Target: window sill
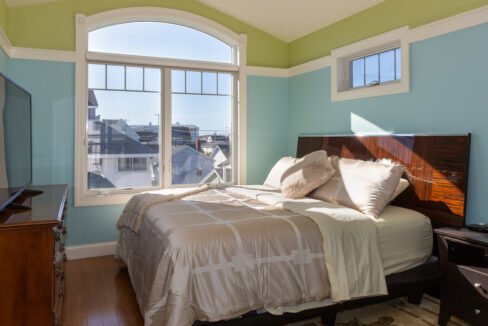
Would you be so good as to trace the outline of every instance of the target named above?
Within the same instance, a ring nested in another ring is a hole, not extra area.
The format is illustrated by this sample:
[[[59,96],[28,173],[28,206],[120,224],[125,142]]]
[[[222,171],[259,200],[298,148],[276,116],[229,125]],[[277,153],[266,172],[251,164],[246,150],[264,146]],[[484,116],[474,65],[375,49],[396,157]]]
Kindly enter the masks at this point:
[[[333,90],[331,94],[331,99],[334,103],[334,101],[338,101],[358,99],[372,97],[404,93],[410,92],[410,86],[408,82],[404,80],[399,81],[401,82],[397,82],[374,86],[348,90],[344,91],[339,91]]]
[[[132,193],[128,194],[108,194],[86,195],[75,195],[74,206],[77,207],[97,206],[108,205],[117,205],[126,204],[133,196],[138,193]]]

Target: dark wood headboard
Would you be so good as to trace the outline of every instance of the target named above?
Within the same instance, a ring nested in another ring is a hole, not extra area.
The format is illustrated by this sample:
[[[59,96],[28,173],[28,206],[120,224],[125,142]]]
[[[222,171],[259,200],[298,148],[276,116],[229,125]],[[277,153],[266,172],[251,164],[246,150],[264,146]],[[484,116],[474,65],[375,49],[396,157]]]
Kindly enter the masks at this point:
[[[303,136],[298,139],[297,157],[301,157],[311,152],[322,149],[327,151],[328,155],[336,155],[340,157],[373,160],[387,158],[404,165],[408,171],[405,176],[412,185],[391,204],[419,211],[430,218],[434,227],[448,226],[455,227],[462,227],[465,221],[470,145],[470,133],[461,135],[395,135],[373,136]]]

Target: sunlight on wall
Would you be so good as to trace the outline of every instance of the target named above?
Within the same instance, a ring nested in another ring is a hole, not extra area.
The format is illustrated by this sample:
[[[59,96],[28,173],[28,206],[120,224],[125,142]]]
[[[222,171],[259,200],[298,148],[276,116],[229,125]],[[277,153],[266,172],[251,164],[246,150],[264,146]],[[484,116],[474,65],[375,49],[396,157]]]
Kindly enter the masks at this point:
[[[351,112],[351,117],[350,121],[351,125],[351,130],[354,134],[361,135],[373,135],[392,134],[392,131],[387,131],[383,129],[375,124],[356,114]]]

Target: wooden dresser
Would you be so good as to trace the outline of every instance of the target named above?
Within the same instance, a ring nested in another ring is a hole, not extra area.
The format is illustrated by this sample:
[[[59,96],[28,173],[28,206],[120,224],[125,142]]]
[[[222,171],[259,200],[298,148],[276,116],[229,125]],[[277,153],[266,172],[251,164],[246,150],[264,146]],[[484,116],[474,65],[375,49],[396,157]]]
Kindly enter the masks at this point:
[[[446,326],[452,314],[463,319],[474,325],[484,326],[488,325],[488,234],[484,233],[474,232],[464,229],[441,228],[434,230],[438,237],[439,251],[442,273],[441,302],[439,321],[439,325]]]
[[[24,197],[16,199],[15,203],[30,206],[31,210],[18,210],[6,209],[0,213],[0,326],[30,326],[59,325],[64,289],[64,262],[66,258],[64,244],[66,234],[65,219],[66,215],[67,185],[51,185],[49,186],[32,186],[31,189],[41,190],[42,194],[30,198]]]

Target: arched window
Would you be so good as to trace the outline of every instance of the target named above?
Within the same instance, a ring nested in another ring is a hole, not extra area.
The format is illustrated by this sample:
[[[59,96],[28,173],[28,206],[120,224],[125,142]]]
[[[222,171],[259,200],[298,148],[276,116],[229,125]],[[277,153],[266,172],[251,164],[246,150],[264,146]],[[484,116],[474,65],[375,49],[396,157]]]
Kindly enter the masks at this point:
[[[146,190],[206,183],[235,183],[246,174],[241,163],[245,160],[245,146],[240,146],[239,139],[244,137],[238,133],[246,128],[239,117],[245,115],[245,108],[238,98],[245,91],[242,66],[245,61],[245,38],[199,16],[173,10],[157,8],[130,8],[89,16],[77,15],[77,90],[75,200],[76,206],[125,202],[131,194]]]
[[[114,25],[98,29],[89,33],[88,38],[88,50],[92,52],[97,52],[155,57],[161,58],[191,60],[232,64],[232,59],[233,51],[232,46],[210,35],[195,29],[184,26],[174,24],[157,22],[134,22]]]

